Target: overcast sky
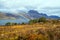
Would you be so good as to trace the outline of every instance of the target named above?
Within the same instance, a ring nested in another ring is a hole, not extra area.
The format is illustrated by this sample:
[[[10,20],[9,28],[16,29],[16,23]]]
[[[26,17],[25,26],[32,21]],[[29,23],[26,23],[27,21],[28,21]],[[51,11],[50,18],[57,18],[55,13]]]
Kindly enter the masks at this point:
[[[17,12],[18,10],[22,10],[26,11],[32,9],[37,10],[37,11],[45,13],[49,15],[56,15],[60,16],[60,0],[0,0],[0,11],[4,11],[7,12],[5,11],[13,12]]]

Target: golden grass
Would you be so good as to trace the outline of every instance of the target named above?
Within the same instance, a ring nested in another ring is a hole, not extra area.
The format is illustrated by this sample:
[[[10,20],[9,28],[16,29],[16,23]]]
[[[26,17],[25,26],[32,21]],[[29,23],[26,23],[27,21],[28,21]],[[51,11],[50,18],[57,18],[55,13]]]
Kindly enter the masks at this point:
[[[48,29],[52,30],[56,28],[60,27],[60,25],[58,24],[41,24],[37,23],[39,24],[34,24],[30,25],[26,24],[27,25],[19,25],[7,26],[0,26],[0,37],[2,37],[9,36],[9,35],[13,37],[13,34],[16,34],[17,36],[21,34],[20,33],[24,34],[24,35],[28,33],[30,33],[40,29],[40,30],[45,31],[46,30],[50,30]]]

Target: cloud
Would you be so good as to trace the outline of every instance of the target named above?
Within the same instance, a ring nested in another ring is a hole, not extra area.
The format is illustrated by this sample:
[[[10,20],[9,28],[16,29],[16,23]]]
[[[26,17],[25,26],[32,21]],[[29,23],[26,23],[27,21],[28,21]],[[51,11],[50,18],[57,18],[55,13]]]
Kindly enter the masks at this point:
[[[0,11],[4,10],[3,11],[13,11],[14,10],[16,12],[17,10],[30,10],[30,9],[36,9],[37,11],[39,11],[39,12],[41,11],[41,12],[45,12],[48,13],[47,11],[52,9],[51,8],[60,8],[60,0],[0,0]],[[47,9],[47,10],[45,8],[50,8],[50,9]],[[44,10],[46,10],[46,11],[44,11]],[[52,11],[51,11],[52,14]],[[56,14],[57,14],[57,11]],[[49,13],[50,16],[50,13]],[[44,9],[44,10],[43,9]],[[55,10],[55,9],[54,9]],[[59,14],[59,13],[58,14]]]
[[[4,6],[4,7],[9,9],[12,8],[12,9],[17,8],[29,6],[28,7],[30,6],[35,7],[39,7],[37,8],[41,7],[39,8],[50,7],[60,7],[60,0],[0,0],[0,5]]]

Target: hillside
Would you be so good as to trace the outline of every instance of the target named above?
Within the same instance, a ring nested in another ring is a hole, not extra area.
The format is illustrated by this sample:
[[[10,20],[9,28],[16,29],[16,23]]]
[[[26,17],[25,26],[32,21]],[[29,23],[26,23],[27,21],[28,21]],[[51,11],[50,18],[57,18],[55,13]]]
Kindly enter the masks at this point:
[[[7,16],[5,13],[1,13],[0,11],[0,19],[15,19],[15,18],[11,16]]]

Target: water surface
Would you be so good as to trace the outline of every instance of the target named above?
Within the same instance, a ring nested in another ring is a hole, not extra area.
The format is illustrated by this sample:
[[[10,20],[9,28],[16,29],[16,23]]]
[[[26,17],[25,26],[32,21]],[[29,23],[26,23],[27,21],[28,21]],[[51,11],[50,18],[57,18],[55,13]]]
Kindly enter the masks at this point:
[[[8,22],[19,23],[25,22],[26,23],[29,21],[27,20],[22,20],[16,19],[18,20],[0,20],[0,25],[4,25]]]

